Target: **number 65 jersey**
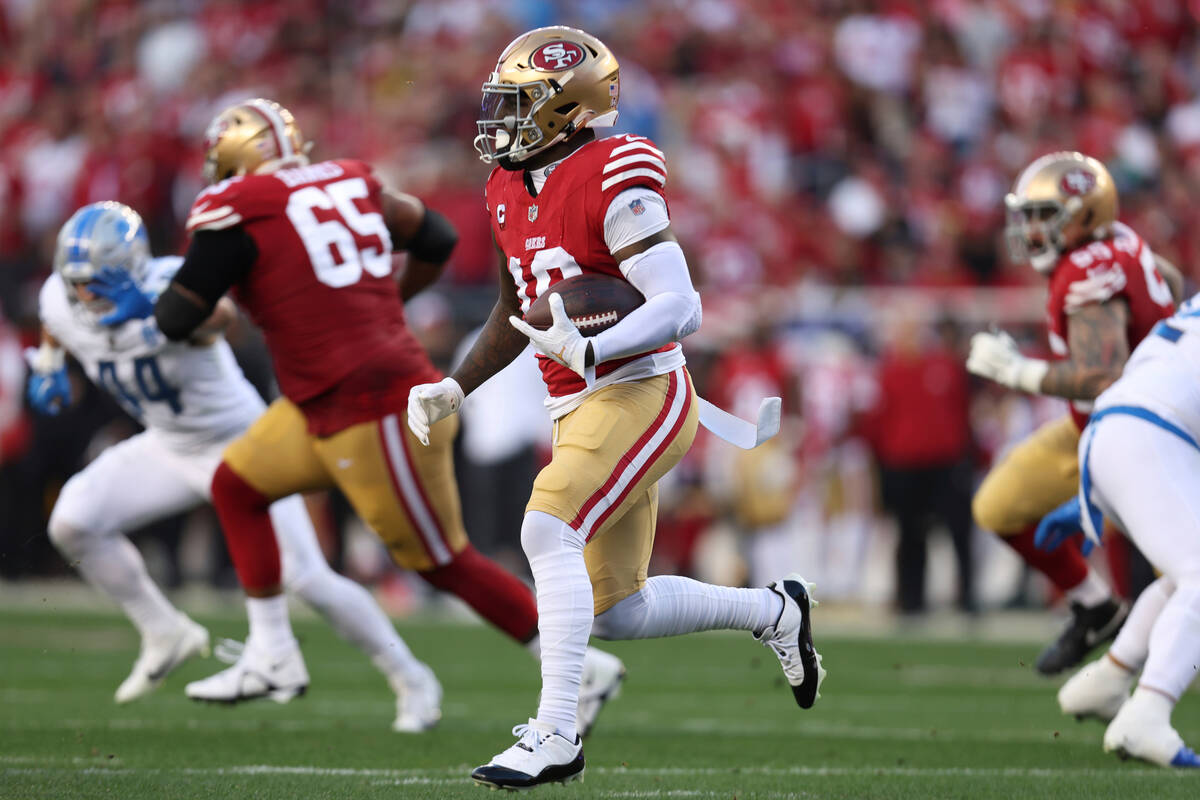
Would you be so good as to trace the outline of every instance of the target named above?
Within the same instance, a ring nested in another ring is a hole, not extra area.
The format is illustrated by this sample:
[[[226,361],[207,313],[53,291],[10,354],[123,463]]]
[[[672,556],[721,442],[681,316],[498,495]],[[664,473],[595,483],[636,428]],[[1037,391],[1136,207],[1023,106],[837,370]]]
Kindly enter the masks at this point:
[[[126,412],[160,435],[164,442],[180,452],[196,451],[226,441],[241,433],[262,411],[264,403],[242,373],[228,344],[221,338],[208,345],[168,342],[153,320],[131,320],[114,328],[102,326],[96,317],[69,301],[66,283],[55,272],[43,285],[39,298],[40,317],[46,330],[79,362],[91,380],[110,394]],[[177,256],[150,260],[142,288],[155,295],[167,285],[183,260]]]
[[[337,160],[228,179],[203,191],[196,199],[186,224],[189,234],[240,227],[253,241],[258,255],[249,271],[233,286],[232,295],[263,331],[282,393],[304,411],[311,435],[324,436],[404,407],[410,386],[441,379],[406,324],[398,286],[393,276],[392,243],[381,212],[381,186],[366,163],[353,160]]]

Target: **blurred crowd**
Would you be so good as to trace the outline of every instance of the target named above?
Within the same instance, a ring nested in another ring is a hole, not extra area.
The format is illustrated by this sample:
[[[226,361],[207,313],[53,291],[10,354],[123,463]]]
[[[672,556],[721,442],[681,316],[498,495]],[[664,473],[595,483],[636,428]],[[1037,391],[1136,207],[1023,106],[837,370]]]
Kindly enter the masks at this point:
[[[203,128],[217,110],[246,96],[266,95],[288,105],[315,146],[312,156],[369,160],[387,181],[422,197],[453,219],[463,237],[441,285],[409,313],[442,364],[491,305],[495,266],[481,194],[487,171],[471,149],[482,81],[502,48],[517,32],[543,24],[571,23],[603,38],[622,63],[621,117],[616,131],[650,135],[668,154],[671,215],[705,301],[705,327],[687,346],[701,392],[748,418],[767,393],[784,396],[788,423],[777,444],[748,456],[702,441],[674,480],[658,554],[673,566],[744,582],[800,546],[797,531],[820,531],[803,555],[823,559],[838,595],[862,597],[863,560],[882,528],[900,531],[897,564],[908,575],[924,572],[924,533],[935,526],[951,533],[961,574],[955,599],[965,608],[975,607],[973,536],[962,509],[978,470],[1012,439],[1062,408],[970,384],[961,367],[965,332],[992,322],[1004,323],[1039,348],[1043,299],[1037,274],[1005,259],[1002,198],[1021,166],[1050,150],[1079,149],[1106,162],[1119,184],[1122,217],[1189,277],[1199,277],[1200,227],[1186,223],[1200,199],[1200,3],[1177,0],[505,0],[0,0],[0,409],[0,574],[61,570],[37,537],[58,484],[103,445],[133,428],[81,380],[75,409],[54,421],[34,419],[23,405],[20,347],[37,336],[36,297],[61,223],[82,203],[117,198],[147,219],[157,254],[184,248],[181,220],[199,188]],[[493,480],[536,469],[542,433],[535,421],[497,444],[484,410],[476,433],[464,435],[464,494],[512,500]],[[271,393],[269,369],[251,331],[240,331],[236,344],[265,393]],[[494,550],[516,547],[515,533],[479,532]],[[924,588],[911,593],[892,597],[906,611],[924,607]],[[945,487],[918,504],[908,487],[913,481]],[[343,529],[336,502],[325,505],[333,541]],[[481,514],[478,529],[515,513]]]

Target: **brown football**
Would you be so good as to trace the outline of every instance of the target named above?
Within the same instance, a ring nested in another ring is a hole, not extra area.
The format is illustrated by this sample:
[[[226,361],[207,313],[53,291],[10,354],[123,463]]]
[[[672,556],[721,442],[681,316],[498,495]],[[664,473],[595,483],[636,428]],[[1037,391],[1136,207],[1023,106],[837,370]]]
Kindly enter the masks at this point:
[[[556,293],[561,295],[568,316],[584,336],[594,335],[610,327],[644,303],[644,297],[631,284],[619,278],[598,274],[581,274],[561,281],[539,296],[526,313],[524,319],[533,327],[542,330],[548,329],[553,322],[549,304],[550,295]]]

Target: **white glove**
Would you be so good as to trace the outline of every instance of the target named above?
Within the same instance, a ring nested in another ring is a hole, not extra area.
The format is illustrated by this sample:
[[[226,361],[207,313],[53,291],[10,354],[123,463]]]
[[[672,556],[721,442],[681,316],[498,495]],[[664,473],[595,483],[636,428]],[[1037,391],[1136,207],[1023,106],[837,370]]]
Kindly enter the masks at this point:
[[[595,380],[595,367],[586,365],[586,357],[589,347],[590,339],[582,335],[566,314],[562,298],[559,294],[555,293],[550,295],[549,302],[553,323],[551,327],[544,331],[534,328],[516,316],[510,316],[509,321],[516,329],[528,337],[536,349],[544,355],[572,370],[583,379],[589,388]]]
[[[425,445],[429,446],[429,433],[432,425],[457,411],[463,403],[464,395],[460,386],[453,378],[448,377],[439,382],[414,386],[410,391],[408,403],[408,426],[415,436]]]
[[[1015,342],[1008,333],[1000,332],[979,332],[972,337],[970,351],[966,364],[967,370],[976,375],[990,379],[1003,385],[1030,393],[1040,393],[1041,382],[1049,368],[1049,363],[1043,360],[1027,358],[1020,353]]]

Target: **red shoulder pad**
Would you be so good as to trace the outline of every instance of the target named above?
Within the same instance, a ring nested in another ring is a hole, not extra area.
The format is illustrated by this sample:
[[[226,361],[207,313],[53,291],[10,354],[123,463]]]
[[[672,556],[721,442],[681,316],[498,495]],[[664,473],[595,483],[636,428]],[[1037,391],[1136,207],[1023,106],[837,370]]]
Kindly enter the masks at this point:
[[[186,223],[186,230],[189,235],[202,230],[221,230],[248,222],[269,214],[272,203],[282,186],[279,182],[264,176],[241,176],[228,179],[207,188],[198,195],[189,213]]]
[[[597,155],[599,163],[600,190],[606,206],[611,199],[626,189],[643,186],[663,194],[668,172],[664,153],[648,138],[629,135],[608,137],[598,142]]]

